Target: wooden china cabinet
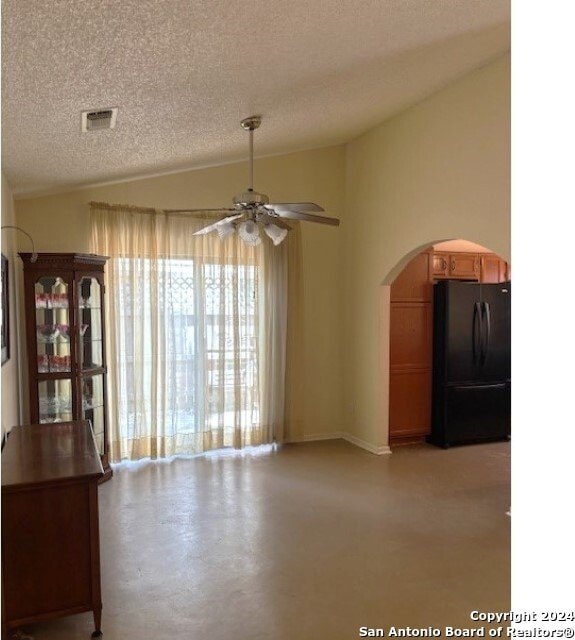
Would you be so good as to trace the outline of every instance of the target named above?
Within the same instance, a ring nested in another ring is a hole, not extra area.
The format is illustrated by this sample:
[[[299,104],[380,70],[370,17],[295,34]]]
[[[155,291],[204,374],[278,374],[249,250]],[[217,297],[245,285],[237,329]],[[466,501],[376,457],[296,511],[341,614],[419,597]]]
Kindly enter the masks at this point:
[[[106,381],[107,373],[105,344],[104,299],[104,269],[107,257],[90,254],[66,253],[41,253],[33,263],[31,253],[20,253],[24,266],[24,278],[31,423],[36,424],[88,420],[92,427],[104,471],[103,481],[113,476],[108,457],[108,421],[106,401]]]

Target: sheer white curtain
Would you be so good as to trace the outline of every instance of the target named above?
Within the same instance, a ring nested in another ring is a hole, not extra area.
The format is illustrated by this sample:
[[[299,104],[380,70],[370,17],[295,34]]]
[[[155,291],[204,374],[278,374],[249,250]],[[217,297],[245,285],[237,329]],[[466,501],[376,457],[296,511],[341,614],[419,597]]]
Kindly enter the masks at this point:
[[[107,334],[108,338],[110,450],[112,460],[166,457],[179,453],[195,453],[228,446],[239,447],[283,440],[285,433],[285,390],[288,277],[288,255],[298,241],[298,233],[276,248],[266,236],[258,247],[248,246],[235,235],[221,242],[217,234],[193,236],[193,232],[209,222],[209,216],[198,217],[118,205],[91,203],[92,251],[110,257],[106,267],[107,289]]]

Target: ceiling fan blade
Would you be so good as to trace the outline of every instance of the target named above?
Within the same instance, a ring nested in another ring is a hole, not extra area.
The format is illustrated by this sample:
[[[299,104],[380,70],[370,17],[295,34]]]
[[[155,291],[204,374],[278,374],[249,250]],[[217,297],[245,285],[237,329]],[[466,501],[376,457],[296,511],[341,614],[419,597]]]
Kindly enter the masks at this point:
[[[207,226],[202,228],[191,235],[204,235],[211,232],[216,230],[220,225],[229,222],[231,222],[245,215],[243,212],[232,216],[228,216],[213,223]]]
[[[300,202],[296,203],[272,203],[265,205],[279,212],[286,210],[301,212],[322,212],[325,210],[320,206],[311,202]]]
[[[328,224],[334,226],[339,226],[340,222],[339,219],[330,217],[313,215],[308,213],[295,211],[291,210],[280,210],[276,212],[283,218],[307,221],[325,224]]]
[[[259,213],[257,219],[266,224],[274,224],[279,227],[283,229],[291,230],[292,228],[290,225],[283,221],[282,221],[280,217],[275,215],[271,215],[263,213]]]
[[[196,212],[200,213],[222,212],[237,211],[236,208],[203,208],[199,209],[164,209],[165,212],[170,213],[194,213]]]

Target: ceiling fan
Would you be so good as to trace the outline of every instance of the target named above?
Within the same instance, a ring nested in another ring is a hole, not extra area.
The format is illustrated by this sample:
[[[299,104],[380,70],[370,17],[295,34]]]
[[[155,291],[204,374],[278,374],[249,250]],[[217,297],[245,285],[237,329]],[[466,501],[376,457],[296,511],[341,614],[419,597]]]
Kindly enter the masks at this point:
[[[222,240],[233,234],[236,230],[243,241],[250,245],[261,244],[260,227],[269,236],[274,245],[279,245],[285,238],[291,227],[281,220],[282,218],[307,221],[336,226],[340,223],[339,219],[316,215],[311,212],[323,212],[323,207],[311,202],[283,203],[270,203],[268,196],[253,189],[253,133],[260,125],[262,120],[261,116],[252,116],[241,121],[241,127],[249,132],[249,186],[247,190],[233,198],[234,206],[229,208],[205,209],[175,209],[166,211],[172,213],[212,212],[221,214],[222,218],[197,231],[192,235],[201,235],[216,231]]]

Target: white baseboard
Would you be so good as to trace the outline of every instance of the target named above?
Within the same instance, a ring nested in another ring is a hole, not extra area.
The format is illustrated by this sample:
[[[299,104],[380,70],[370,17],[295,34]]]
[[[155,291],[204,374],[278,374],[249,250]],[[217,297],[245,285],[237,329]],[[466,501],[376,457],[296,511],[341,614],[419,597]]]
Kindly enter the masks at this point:
[[[296,443],[318,441],[340,439],[344,438],[342,432],[329,432],[331,433],[315,434],[308,434],[297,438],[291,439],[287,442],[292,443]]]
[[[376,455],[382,455],[391,454],[391,449],[387,446],[376,446],[361,439],[351,434],[344,432],[330,432],[332,433],[316,434],[308,434],[296,439],[288,441],[293,443],[300,442],[325,441],[326,440],[342,439],[356,446]]]
[[[390,447],[386,445],[376,446],[353,435],[345,432],[340,435],[343,439],[367,451],[376,455],[384,455],[392,453]]]

